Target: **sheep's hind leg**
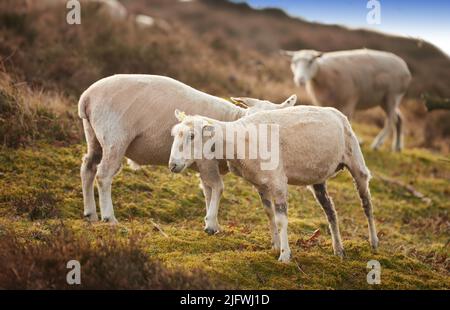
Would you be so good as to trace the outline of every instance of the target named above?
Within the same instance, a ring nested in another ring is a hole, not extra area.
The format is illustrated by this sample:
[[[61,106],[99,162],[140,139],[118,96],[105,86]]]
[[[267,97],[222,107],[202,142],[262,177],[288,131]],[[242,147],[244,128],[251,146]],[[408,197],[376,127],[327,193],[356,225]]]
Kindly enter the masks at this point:
[[[342,258],[344,257],[344,251],[341,239],[339,228],[338,220],[334,204],[331,198],[329,197],[325,183],[313,185],[314,195],[316,199],[319,203],[324,211],[326,215],[331,233],[333,246],[334,254]]]
[[[88,120],[83,119],[83,125],[88,148],[87,152],[84,157],[80,170],[84,205],[84,210],[83,214],[86,219],[91,222],[97,221],[98,217],[96,211],[96,206],[94,192],[94,182],[97,169],[97,165],[100,161],[102,157],[102,149]]]
[[[125,151],[124,149],[117,146],[103,147],[103,156],[101,161],[98,167],[97,176],[97,180],[99,192],[99,200],[100,204],[101,214],[102,221],[111,223],[112,224],[118,223],[115,217],[114,212],[111,196],[111,190],[112,180],[114,176],[120,170],[121,164]]]
[[[259,195],[265,211],[267,215],[269,220],[270,228],[272,239],[272,249],[279,251],[280,249],[280,238],[277,227],[275,222],[274,211],[272,203],[269,195],[264,191],[259,191]]]
[[[403,120],[400,111],[396,111],[396,115],[395,133],[392,146],[392,150],[397,152],[401,152],[403,148],[403,135],[402,128]]]
[[[399,109],[399,106],[401,102],[404,95],[405,94],[400,94],[402,95],[397,95],[395,99],[395,120],[394,137],[392,143],[392,150],[396,152],[401,152],[403,148],[403,134],[402,129],[403,125],[403,121],[401,113]]]
[[[382,107],[386,114],[386,117],[384,126],[380,133],[376,137],[373,142],[371,146],[372,150],[377,150],[384,144],[385,140],[391,133],[395,133],[396,129],[395,126],[397,117],[396,114],[395,104],[396,101],[395,96],[388,95],[383,106]]]
[[[379,240],[378,240],[376,228],[374,220],[373,211],[369,186],[370,173],[366,170],[358,168],[358,164],[354,163],[354,164],[347,167],[354,178],[357,190],[360,197],[362,206],[368,222],[369,238],[371,246],[375,250],[377,249]]]

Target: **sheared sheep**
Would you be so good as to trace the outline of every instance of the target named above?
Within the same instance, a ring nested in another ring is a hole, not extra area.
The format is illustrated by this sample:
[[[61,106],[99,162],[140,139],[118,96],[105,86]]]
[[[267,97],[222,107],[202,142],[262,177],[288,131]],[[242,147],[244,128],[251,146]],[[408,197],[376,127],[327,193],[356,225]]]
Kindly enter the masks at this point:
[[[403,148],[402,131],[402,118],[398,107],[411,81],[411,75],[407,65],[403,59],[391,53],[366,49],[353,50],[323,53],[315,50],[283,51],[284,55],[291,57],[291,69],[294,75],[294,82],[298,85],[306,86],[306,90],[315,105],[335,107],[351,119],[355,109],[368,109],[379,105],[386,112],[386,118],[384,127],[372,144],[372,149],[377,149],[381,146],[388,135],[392,132],[394,136],[392,147],[394,151],[399,151]]]
[[[332,237],[334,254],[343,257],[344,251],[339,230],[336,212],[332,201],[327,192],[326,181],[344,168],[348,169],[354,179],[368,223],[370,244],[376,250],[378,241],[373,215],[369,185],[370,173],[366,165],[357,139],[346,116],[334,108],[307,106],[299,106],[290,108],[259,112],[231,122],[224,122],[201,116],[184,116],[178,111],[174,112],[180,123],[171,128],[174,139],[169,164],[172,172],[181,172],[192,163],[193,154],[201,154],[205,158],[221,158],[217,150],[223,154],[227,154],[226,158],[231,171],[251,182],[258,190],[262,203],[269,218],[272,235],[273,248],[281,250],[279,260],[285,262],[289,261],[290,255],[287,233],[287,206],[288,184],[312,186],[313,193],[326,214]],[[262,169],[262,154],[253,160],[247,155],[243,158],[238,156],[237,150],[241,145],[246,151],[262,143],[261,131],[265,124],[279,129],[279,141],[270,141],[269,146],[273,149],[279,147],[278,165],[271,169]],[[252,137],[251,133],[258,130],[258,135]]]

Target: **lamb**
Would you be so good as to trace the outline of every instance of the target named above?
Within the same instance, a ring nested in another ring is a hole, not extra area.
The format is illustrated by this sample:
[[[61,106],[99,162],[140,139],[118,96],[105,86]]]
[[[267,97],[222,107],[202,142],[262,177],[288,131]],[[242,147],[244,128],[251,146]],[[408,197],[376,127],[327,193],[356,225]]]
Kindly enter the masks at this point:
[[[294,81],[297,86],[306,86],[306,91],[315,105],[335,107],[351,119],[355,110],[363,110],[379,106],[387,113],[384,127],[370,146],[374,149],[379,149],[391,131],[394,137],[392,147],[393,151],[401,151],[403,147],[402,130],[402,117],[398,107],[411,81],[411,74],[405,61],[392,53],[365,49],[324,53],[313,50],[287,51],[282,52],[291,58],[291,69],[294,75]]]
[[[217,150],[227,154],[226,160],[231,171],[252,183],[258,191],[263,205],[269,219],[272,236],[273,249],[280,250],[279,261],[288,262],[290,258],[287,230],[288,223],[287,209],[288,184],[309,186],[326,215],[331,233],[334,253],[341,257],[345,256],[340,234],[337,216],[332,199],[328,195],[326,181],[344,168],[350,172],[355,182],[368,223],[370,244],[374,250],[378,247],[378,241],[372,209],[371,197],[369,187],[370,172],[366,166],[358,141],[347,118],[335,108],[310,106],[300,106],[283,109],[261,111],[232,122],[224,122],[201,116],[183,116],[179,111],[175,112],[180,122],[172,128],[174,138],[169,163],[172,172],[180,173],[193,162],[190,158],[196,153],[201,153],[205,161],[219,158]],[[252,148],[252,143],[261,144],[261,127],[264,123],[279,128],[279,141],[270,144],[272,148],[279,147],[279,156],[278,165],[273,169],[262,169],[262,156],[252,159],[248,156],[243,158],[236,155],[237,145],[244,145],[246,149]],[[257,140],[252,142],[250,134],[254,128],[258,131]],[[229,132],[247,133],[237,137]],[[200,136],[200,143],[194,143]]]
[[[167,165],[170,153],[172,140],[170,133],[171,128],[177,121],[173,114],[176,108],[182,109],[189,113],[198,113],[224,121],[233,121],[245,115],[248,111],[231,103],[224,99],[207,94],[168,77],[153,75],[115,75],[100,80],[89,87],[81,96],[79,102],[79,115],[82,119],[87,145],[87,152],[84,157],[80,170],[84,203],[84,217],[90,221],[98,221],[94,193],[94,178],[98,183],[101,218],[105,222],[116,223],[111,196],[111,186],[113,177],[120,169],[123,157],[126,156],[135,169],[140,165]],[[193,168],[200,172],[200,177],[206,200],[206,208],[217,214],[223,186],[221,175],[228,171],[226,161],[199,161]],[[208,233],[216,233],[219,229],[217,217],[208,219],[205,229]],[[279,105],[284,107],[295,103],[291,97],[289,102]]]

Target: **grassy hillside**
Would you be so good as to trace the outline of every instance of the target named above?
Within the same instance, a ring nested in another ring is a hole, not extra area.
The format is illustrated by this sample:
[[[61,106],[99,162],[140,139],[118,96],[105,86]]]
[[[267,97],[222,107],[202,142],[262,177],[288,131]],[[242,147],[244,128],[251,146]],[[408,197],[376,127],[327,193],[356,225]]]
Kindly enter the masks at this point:
[[[197,176],[191,172],[181,175],[170,174],[165,167],[148,167],[137,173],[125,168],[115,180],[113,190],[116,214],[121,224],[113,228],[106,224],[88,224],[82,220],[82,198],[78,173],[80,161],[84,146],[59,147],[38,143],[35,147],[15,150],[6,148],[0,151],[0,231],[12,231],[21,240],[33,240],[38,244],[46,241],[60,226],[94,245],[109,236],[125,242],[133,236],[138,236],[142,250],[151,258],[161,260],[167,268],[200,269],[217,282],[224,283],[224,287],[271,289],[381,288],[386,289],[450,288],[449,228],[450,164],[441,157],[420,149],[408,150],[404,154],[364,151],[369,166],[375,176],[371,185],[380,239],[380,250],[373,254],[369,248],[365,218],[349,175],[346,171],[330,182],[330,192],[337,206],[346,255],[343,261],[332,255],[331,240],[324,215],[308,191],[298,187],[290,187],[289,235],[294,258],[290,264],[282,264],[277,261],[277,253],[270,251],[270,237],[267,220],[256,193],[248,183],[229,174],[225,179],[225,191],[219,218],[223,230],[218,235],[210,236],[203,232],[204,203]],[[366,284],[366,263],[372,259],[378,259],[382,266],[382,285],[375,287]],[[430,199],[428,203],[411,195],[405,188],[410,185]],[[365,139],[373,136],[374,128],[357,126]],[[400,184],[383,181],[385,176],[405,184]],[[320,232],[317,238],[309,239],[317,228]]]

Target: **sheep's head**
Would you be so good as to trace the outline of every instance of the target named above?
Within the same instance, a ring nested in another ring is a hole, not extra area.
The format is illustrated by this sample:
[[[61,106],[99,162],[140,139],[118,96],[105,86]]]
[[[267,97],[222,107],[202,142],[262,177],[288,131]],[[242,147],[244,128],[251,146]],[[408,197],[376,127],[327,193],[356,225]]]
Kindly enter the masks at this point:
[[[231,100],[242,105],[248,106],[247,110],[246,115],[250,115],[260,111],[281,109],[289,107],[294,106],[297,100],[296,94],[292,95],[281,104],[276,104],[271,102],[267,100],[261,100],[253,98],[236,98],[232,97]]]
[[[291,69],[294,75],[294,82],[297,86],[304,85],[313,78],[316,74],[318,70],[318,65],[316,60],[324,54],[318,51],[312,50],[301,50],[299,51],[281,51],[282,54],[291,58]]]
[[[173,127],[171,133],[174,138],[169,161],[169,169],[175,173],[180,173],[191,165],[198,159],[210,159],[211,154],[214,153],[214,145],[209,145],[211,142],[209,138],[214,131],[214,127],[206,118],[199,116],[189,116],[179,110],[175,110],[175,116],[180,122]]]

